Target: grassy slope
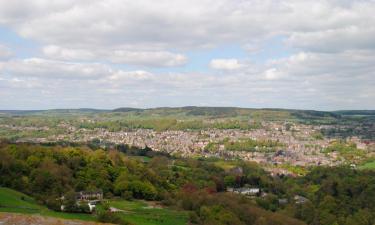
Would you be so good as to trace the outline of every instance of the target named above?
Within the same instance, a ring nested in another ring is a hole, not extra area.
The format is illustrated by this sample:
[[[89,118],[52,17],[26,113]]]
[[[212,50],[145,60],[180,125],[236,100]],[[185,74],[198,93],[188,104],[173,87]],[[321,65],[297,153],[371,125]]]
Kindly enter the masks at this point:
[[[365,164],[360,166],[359,169],[362,169],[375,170],[375,161],[370,161],[372,162],[365,163]]]
[[[188,218],[187,213],[185,212],[176,211],[162,208],[150,208],[145,202],[139,201],[134,201],[112,200],[110,202],[110,206],[127,211],[119,214],[126,220],[138,225],[183,225],[187,224]],[[95,221],[96,219],[93,215],[89,214],[67,213],[53,211],[39,204],[32,198],[26,195],[11,189],[0,187],[0,212],[6,212],[28,214],[34,214],[65,219],[73,219],[89,221]]]
[[[168,209],[162,208],[153,208],[148,206],[145,202],[139,201],[114,200],[109,202],[110,206],[126,211],[119,213],[125,220],[138,225],[186,225],[188,221],[188,216],[186,212],[176,211]]]
[[[97,219],[93,215],[89,214],[82,214],[57,212],[50,210],[45,207],[40,205],[32,198],[26,195],[11,189],[0,187],[0,212],[11,212],[29,214],[39,214],[43,216],[47,216],[60,218],[67,219],[74,219],[91,221],[95,221]]]

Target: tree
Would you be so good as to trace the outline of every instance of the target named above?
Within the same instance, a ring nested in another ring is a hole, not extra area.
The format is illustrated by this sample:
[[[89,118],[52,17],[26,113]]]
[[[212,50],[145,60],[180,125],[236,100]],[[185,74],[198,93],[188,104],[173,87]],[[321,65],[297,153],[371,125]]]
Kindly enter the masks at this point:
[[[64,211],[71,212],[75,212],[79,211],[79,208],[77,204],[76,193],[73,191],[68,191],[64,196],[63,204],[64,206]]]
[[[225,176],[224,179],[224,183],[226,187],[234,187],[236,183],[236,177],[232,175],[227,175],[229,176]]]
[[[266,219],[267,218],[265,218],[261,216],[262,217],[258,217],[255,222],[254,225],[268,225],[268,223]]]
[[[147,182],[144,182],[137,180],[130,182],[127,191],[131,191],[133,193],[133,197],[138,198],[149,200],[153,200],[156,198],[157,194],[155,187],[151,184]]]

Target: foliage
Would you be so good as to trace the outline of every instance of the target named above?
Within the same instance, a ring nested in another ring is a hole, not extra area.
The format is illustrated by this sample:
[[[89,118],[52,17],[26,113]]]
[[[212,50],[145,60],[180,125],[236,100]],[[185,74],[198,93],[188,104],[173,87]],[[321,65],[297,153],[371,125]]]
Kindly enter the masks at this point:
[[[352,224],[353,218],[355,218],[359,221],[368,221],[363,224],[374,224],[375,220],[375,173],[372,171],[365,171],[355,170],[348,167],[327,168],[321,167],[317,167],[305,176],[291,182],[301,187],[299,190],[292,190],[288,195],[298,194],[302,194],[309,197],[309,202],[302,205],[295,205],[293,210],[296,217],[305,221],[309,224],[339,224],[341,225]],[[355,224],[362,224],[358,222]]]
[[[356,145],[355,143],[343,141],[342,140],[340,141],[335,141],[328,146],[328,147],[323,150],[324,153],[329,153],[336,152],[348,162],[354,163],[358,163],[362,161],[365,157],[365,153],[363,150],[357,149]]]
[[[226,150],[231,151],[250,151],[248,152],[262,151],[266,152],[271,151],[275,151],[275,148],[278,147],[282,146],[282,144],[276,141],[268,140],[260,140],[246,139],[242,139],[244,140],[234,141],[226,141],[224,144]]]
[[[150,159],[146,162],[135,159],[136,149],[131,149],[132,157],[123,153],[132,148],[113,146],[105,150],[98,148],[94,150],[86,146],[45,146],[30,144],[18,144],[0,143],[0,185],[12,188],[31,195],[39,202],[53,209],[57,209],[57,204],[53,200],[66,195],[65,203],[70,211],[77,211],[73,195],[77,191],[102,189],[107,198],[117,197],[118,201],[110,200],[109,205],[121,209],[132,211],[135,214],[120,214],[121,222],[128,221],[138,225],[147,223],[168,224],[165,218],[175,218],[168,221],[186,221],[187,215],[182,212],[180,219],[172,215],[180,215],[179,212],[162,209],[151,211],[146,207],[137,205],[139,201],[131,202],[124,199],[159,200],[168,206],[189,211],[190,222],[200,224],[303,224],[300,219],[309,224],[331,225],[370,224],[375,223],[375,170],[358,170],[348,167],[335,167],[331,168],[319,167],[305,171],[306,175],[299,177],[272,177],[256,164],[240,161],[226,161],[211,159],[182,159],[150,154]],[[251,199],[235,193],[225,193],[226,187],[255,187],[261,189],[262,195]],[[356,147],[348,143],[334,143],[327,151],[351,152]],[[32,204],[39,212],[58,213],[39,206],[35,201],[23,195],[23,199],[19,204]],[[103,211],[98,212],[99,220],[110,221],[110,215],[103,206]],[[13,201],[0,196],[0,209],[4,209],[3,205]],[[307,200],[298,204],[294,198],[298,195]],[[286,203],[281,204],[279,199],[287,199]],[[15,204],[21,200],[16,198]],[[73,214],[59,214],[69,216]]]
[[[375,170],[375,160],[370,160],[372,161],[369,161],[360,166],[359,169],[368,170]]]
[[[234,141],[232,141],[227,138],[220,142],[210,142],[205,146],[204,150],[210,152],[218,152],[220,148],[220,145],[223,145],[225,150],[228,151],[237,151],[258,152],[274,152],[279,146],[279,148],[283,146],[283,144],[277,141],[267,140],[254,140],[249,138],[241,139]]]
[[[188,218],[186,212],[173,210],[166,208],[161,208],[157,206],[140,201],[113,200],[109,201],[110,206],[125,211],[117,213],[122,219],[127,221],[133,224],[142,225],[147,225],[151,224],[156,225],[186,225]]]

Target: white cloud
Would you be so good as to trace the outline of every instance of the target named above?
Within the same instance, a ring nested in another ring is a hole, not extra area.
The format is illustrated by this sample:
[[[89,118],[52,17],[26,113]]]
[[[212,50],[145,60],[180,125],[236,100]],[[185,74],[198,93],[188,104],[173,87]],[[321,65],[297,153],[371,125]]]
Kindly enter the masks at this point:
[[[116,63],[129,64],[136,65],[153,66],[157,67],[162,66],[169,67],[180,66],[186,64],[187,60],[186,56],[165,51],[131,51],[115,50],[113,54],[107,55],[111,62]]]
[[[239,60],[235,59],[215,59],[211,60],[210,64],[209,64],[211,68],[221,70],[237,70],[242,68],[246,65],[240,63]]]
[[[356,49],[375,49],[375,27],[363,27],[351,26],[345,28],[312,32],[305,32],[292,33],[290,37],[288,38],[287,43],[295,47],[301,48],[306,50],[322,52],[338,52]]]
[[[74,49],[64,48],[59,46],[53,45],[48,45],[43,48],[43,52],[47,57],[60,60],[65,60],[72,61],[76,60],[81,61],[88,61],[95,60],[108,61],[112,63],[136,65],[154,67],[170,67],[181,66],[187,63],[187,57],[181,54],[177,54],[166,51],[142,51],[111,49],[97,49],[93,50],[83,49]]]
[[[276,70],[278,69],[272,68],[268,69],[264,72],[265,79],[268,80],[275,80],[280,78],[281,76],[279,72]]]
[[[373,59],[369,52],[347,52],[339,55],[338,61],[334,60],[338,54],[330,53],[299,53],[283,59],[270,61],[266,66],[255,68],[247,66],[218,76],[214,73],[154,73],[144,70],[126,71],[99,64],[85,63],[69,63],[58,61],[39,59],[12,60],[0,63],[0,74],[4,74],[0,83],[3,91],[0,96],[16,100],[12,103],[2,101],[2,104],[24,104],[22,98],[26,93],[31,100],[46,99],[44,103],[37,103],[46,107],[62,107],[66,105],[80,107],[84,106],[113,108],[137,103],[137,107],[148,107],[164,105],[174,106],[189,105],[197,105],[203,102],[209,105],[233,105],[251,107],[278,107],[332,109],[343,108],[362,108],[365,103],[367,108],[375,107],[373,100],[375,94],[373,88],[375,84]],[[349,74],[356,74],[355,78]]]
[[[123,1],[109,0],[104,2],[99,0],[83,1],[75,1],[15,0],[15,1],[0,1],[0,23],[11,26],[25,37],[35,39],[50,44],[64,45],[68,44],[75,47],[83,46],[128,45],[158,49],[175,48],[182,49],[216,45],[230,41],[235,41],[241,43],[248,43],[254,40],[276,34],[289,34],[297,32],[315,32],[344,29],[348,27],[357,26],[363,31],[374,26],[374,17],[372,16],[375,6],[374,1],[331,1],[327,0],[309,1],[287,0],[282,1],[270,0],[231,1],[225,0],[196,0],[156,1],[141,0],[136,2],[128,0]]]
[[[11,58],[13,55],[12,51],[7,47],[2,45],[0,45],[0,60],[5,60]]]
[[[90,102],[100,107],[122,106],[135,103],[140,106],[189,105],[204,103],[214,105],[233,105],[253,107],[333,108],[374,108],[375,58],[375,2],[370,0],[317,0],[313,1],[287,0],[258,0],[240,1],[218,0],[135,1],[99,0],[82,1],[18,0],[10,1],[0,0],[0,25],[41,46],[44,59],[37,53],[29,59],[10,58],[0,47],[0,57],[7,59],[0,63],[2,99],[12,99],[20,105],[27,103],[21,101],[23,92],[17,89],[23,86],[27,87],[27,93],[35,103],[52,107],[58,96],[66,106],[81,107]],[[175,72],[180,71],[196,71],[194,65],[190,66],[186,56],[195,51],[202,52],[206,61],[206,51],[217,46],[241,46],[252,54],[241,58],[250,58],[254,64],[234,58],[231,52],[215,52],[208,66],[214,69],[209,72]],[[284,39],[288,52],[282,52],[269,40]],[[177,67],[187,65],[183,69],[157,70],[153,67]],[[133,65],[134,71],[126,71],[123,66],[114,64]],[[272,59],[274,51],[278,55],[291,54],[285,57]],[[5,107],[13,102],[0,102]],[[46,97],[44,93],[48,93],[57,97]],[[37,99],[47,99],[44,103]]]
[[[49,58],[63,60],[92,60],[96,58],[96,55],[92,52],[88,50],[78,49],[70,49],[64,48],[54,45],[49,45],[42,48],[44,55],[48,56]]]
[[[321,77],[332,76],[338,79],[350,79],[354,81],[359,77],[366,75],[370,79],[375,73],[375,51],[359,50],[351,50],[339,53],[316,53],[310,52],[308,53],[304,52],[298,53],[286,58],[270,61],[268,66],[277,67],[277,69],[283,71],[283,73],[287,74],[291,77],[306,77],[306,76],[323,78]]]
[[[4,62],[0,62],[0,73],[15,77],[37,77],[49,79],[69,79],[73,80],[78,79],[91,79],[98,78],[102,76],[112,74],[112,69],[108,66],[96,63],[87,64],[77,63],[71,63],[45,59],[39,58],[27,58],[29,59],[17,60],[12,60]]]
[[[3,2],[0,6],[0,23],[11,26],[24,37],[34,39],[47,44],[68,45],[75,48],[105,46],[112,46],[131,45],[140,48],[164,50],[168,48],[179,49],[187,49],[213,46],[230,41],[248,41],[268,34],[269,30],[275,26],[275,17],[285,15],[287,9],[285,5],[274,1],[252,1],[202,0],[152,1],[142,0],[138,2],[110,0],[104,2],[99,0],[83,1],[67,1],[63,3],[52,1],[25,1],[18,0]]]

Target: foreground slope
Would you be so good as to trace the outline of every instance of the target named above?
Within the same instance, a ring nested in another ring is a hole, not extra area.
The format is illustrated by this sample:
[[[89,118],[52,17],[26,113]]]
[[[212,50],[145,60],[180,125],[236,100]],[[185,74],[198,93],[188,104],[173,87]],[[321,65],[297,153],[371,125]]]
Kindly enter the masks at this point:
[[[49,217],[37,215],[29,215],[14,213],[0,213],[0,224],[9,224],[16,225],[20,224],[25,225],[66,225],[96,225],[105,224],[103,223],[99,223],[86,221],[76,220],[68,220],[59,218]]]
[[[55,218],[69,219],[91,221],[95,221],[95,217],[89,214],[69,213],[57,212],[50,210],[44,206],[37,203],[33,198],[29,196],[9,188],[0,187],[0,212],[7,212],[27,214],[38,214],[42,216],[57,217]]]

